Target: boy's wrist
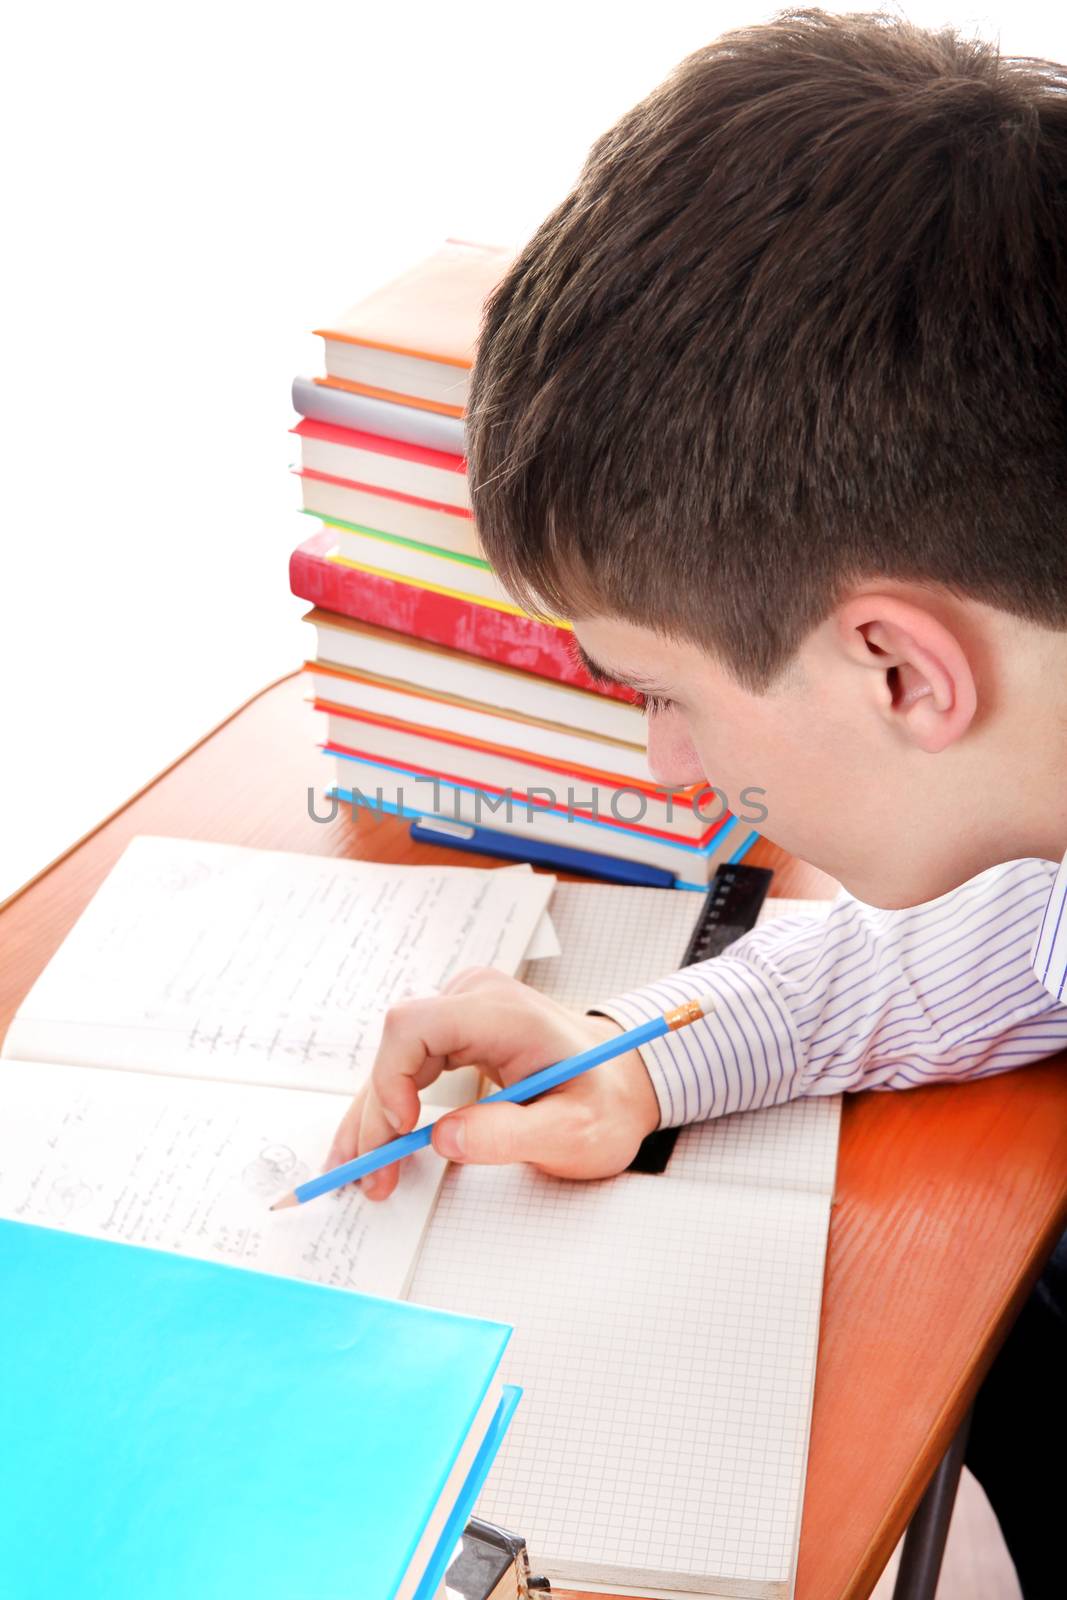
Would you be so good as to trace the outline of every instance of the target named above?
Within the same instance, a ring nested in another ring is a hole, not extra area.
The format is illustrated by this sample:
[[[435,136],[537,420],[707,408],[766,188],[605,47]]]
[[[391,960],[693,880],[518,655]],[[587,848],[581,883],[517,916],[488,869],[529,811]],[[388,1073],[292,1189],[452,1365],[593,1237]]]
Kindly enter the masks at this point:
[[[628,1103],[631,1119],[639,1129],[641,1138],[657,1130],[661,1124],[662,1116],[660,1103],[649,1067],[642,1052],[635,1048],[615,1060],[610,1065]],[[606,1039],[625,1031],[623,1024],[603,1012],[587,1012],[588,1021],[600,1025],[598,1032]]]
[[[640,1049],[635,1049],[623,1060],[629,1067],[628,1078],[633,1090],[636,1116],[642,1139],[657,1130],[661,1124],[661,1109],[653,1080],[647,1063]]]

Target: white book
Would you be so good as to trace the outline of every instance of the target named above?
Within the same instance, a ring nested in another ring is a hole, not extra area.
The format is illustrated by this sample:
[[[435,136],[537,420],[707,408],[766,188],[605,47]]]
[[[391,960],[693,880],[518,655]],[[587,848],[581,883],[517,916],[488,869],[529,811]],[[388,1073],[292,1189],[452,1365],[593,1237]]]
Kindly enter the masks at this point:
[[[505,1320],[516,1328],[500,1377],[523,1384],[525,1397],[475,1510],[525,1535],[534,1567],[587,1590],[651,1596],[787,1597],[795,1571],[825,1243],[836,1152],[837,1099],[814,1100],[683,1129],[666,1171],[583,1183],[549,1179],[533,1167],[457,1167],[425,1149],[406,1162],[391,1200],[373,1204],[351,1189],[291,1211],[270,1212],[270,1201],[319,1168],[388,1001],[442,982],[460,965],[489,963],[524,975],[563,1003],[584,1005],[677,968],[700,902],[664,891],[555,883],[526,869],[397,868],[174,840],[135,839],[27,996],[6,1038],[0,1070],[0,1215]],[[423,1090],[423,1121],[450,1105],[466,1068]]]
[[[420,687],[573,727],[578,730],[604,735],[644,748],[646,737],[645,715],[638,705],[538,676],[532,673],[405,636],[320,609],[312,609],[302,619],[315,625],[321,663],[378,674]]]
[[[695,846],[706,844],[727,813],[721,798],[705,786],[671,792],[657,787],[647,772],[637,780],[603,769],[589,776],[566,766],[562,753],[549,747],[540,758],[528,750],[509,753],[495,745],[488,748],[440,737],[438,726],[426,729],[389,726],[335,713],[327,713],[328,744],[364,753],[369,759],[445,774],[459,783],[527,794],[614,825],[639,825]]]
[[[417,460],[413,453],[381,447],[373,448],[359,440],[357,433],[344,440],[321,438],[307,431],[301,438],[301,463],[304,469],[344,479],[350,486],[384,490],[408,495],[470,512],[470,497],[463,456],[438,452],[439,461]]]
[[[332,338],[327,335],[324,339],[324,366],[330,376],[365,385],[385,394],[424,399],[462,410],[466,407],[470,378],[470,369],[446,362]]]
[[[647,784],[651,781],[645,748],[530,717],[509,716],[496,708],[438,694],[432,696],[395,680],[311,670],[316,700],[359,713],[372,713],[509,748],[571,764],[583,765],[618,775],[621,782],[633,778]],[[342,737],[344,718],[338,715],[336,732],[331,724],[329,738],[351,745],[355,736]]]
[[[299,477],[304,510],[330,521],[353,525],[414,540],[460,554],[482,558],[472,516],[459,508],[419,505],[374,492],[372,488],[352,483],[340,483],[304,474]]]
[[[514,609],[514,602],[485,561],[481,559],[470,560],[448,548],[435,548],[429,538],[425,544],[403,542],[399,539],[378,537],[374,533],[335,525],[337,544],[329,559],[382,573],[405,582],[411,582],[473,597]],[[406,537],[418,538],[412,533]]]

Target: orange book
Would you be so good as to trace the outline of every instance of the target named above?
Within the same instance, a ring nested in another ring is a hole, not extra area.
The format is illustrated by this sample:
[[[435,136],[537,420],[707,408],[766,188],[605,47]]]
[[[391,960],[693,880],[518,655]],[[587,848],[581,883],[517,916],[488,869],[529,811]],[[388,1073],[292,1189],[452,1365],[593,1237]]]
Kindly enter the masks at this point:
[[[325,342],[326,376],[315,380],[321,384],[446,414],[463,416],[483,305],[515,257],[512,248],[448,239],[434,254],[371,293],[331,323],[314,330]]]

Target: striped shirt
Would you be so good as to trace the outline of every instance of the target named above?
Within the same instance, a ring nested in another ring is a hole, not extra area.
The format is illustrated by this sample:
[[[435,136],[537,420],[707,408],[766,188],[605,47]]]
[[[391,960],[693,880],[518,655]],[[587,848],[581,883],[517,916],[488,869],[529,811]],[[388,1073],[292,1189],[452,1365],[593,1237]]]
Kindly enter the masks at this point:
[[[864,1089],[900,1089],[933,1082],[976,1079],[1035,1061],[1067,1048],[1067,857],[1062,865],[1030,858],[998,865],[935,901],[902,910],[877,910],[842,892],[826,911],[789,915],[745,934],[722,955],[594,1007],[627,1028],[711,990],[717,1003],[709,1017],[641,1047],[659,1103],[661,1128],[809,1095]]]

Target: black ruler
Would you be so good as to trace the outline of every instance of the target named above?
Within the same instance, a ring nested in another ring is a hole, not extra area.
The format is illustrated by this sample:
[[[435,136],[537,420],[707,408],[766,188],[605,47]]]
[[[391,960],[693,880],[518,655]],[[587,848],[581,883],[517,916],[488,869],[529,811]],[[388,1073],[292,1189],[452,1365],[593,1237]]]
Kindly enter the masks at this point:
[[[736,864],[720,866],[715,873],[685,952],[679,964],[683,967],[712,958],[755,925],[773,876],[772,870]],[[658,1129],[645,1138],[627,1170],[651,1173],[664,1172],[679,1132],[679,1128]]]

